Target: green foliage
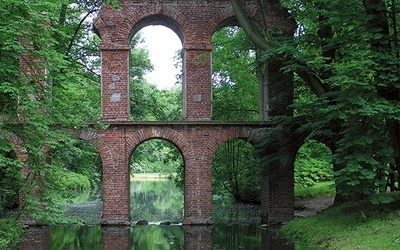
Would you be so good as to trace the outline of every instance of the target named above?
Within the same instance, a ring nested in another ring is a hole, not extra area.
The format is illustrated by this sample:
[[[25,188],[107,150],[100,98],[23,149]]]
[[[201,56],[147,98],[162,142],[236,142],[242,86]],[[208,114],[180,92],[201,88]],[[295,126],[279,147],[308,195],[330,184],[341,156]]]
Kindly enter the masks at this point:
[[[256,69],[256,62],[254,46],[250,42],[241,28],[235,27],[226,27],[220,29],[214,34],[212,40],[213,48],[212,55],[213,73],[212,77],[213,87],[213,120],[223,120],[227,121],[242,120],[258,120],[258,81],[255,73]]]
[[[0,219],[0,249],[13,249],[18,246],[17,245],[19,241],[18,241],[25,231],[22,227],[19,221],[14,219]]]
[[[372,196],[377,192],[384,192],[388,186],[393,191],[399,188],[399,110],[399,63],[398,28],[399,13],[395,10],[399,8],[399,2],[373,1],[341,1],[343,0],[313,2],[288,0],[281,3],[289,10],[298,25],[294,40],[288,43],[282,43],[265,53],[265,58],[281,57],[285,59],[285,70],[297,72],[296,87],[295,115],[302,118],[304,122],[300,126],[297,132],[307,134],[307,139],[316,139],[323,142],[331,148],[337,194],[346,199],[358,199]],[[311,89],[315,93],[310,93],[307,88]]]
[[[222,195],[227,194],[231,194],[236,200],[248,202],[260,202],[260,187],[261,177],[260,179],[261,165],[259,159],[255,154],[254,150],[252,145],[240,139],[234,139],[223,144],[216,152],[213,163],[213,194],[217,194]]]
[[[100,183],[102,175],[102,162],[99,153],[95,147],[88,142],[77,139],[71,139],[63,143],[60,141],[49,153],[47,157],[50,157],[53,165],[57,166],[60,170],[60,178],[67,180],[71,177],[70,184],[66,185],[71,189],[77,190],[81,189],[94,188]],[[74,182],[78,185],[76,187],[70,186]],[[79,184],[78,180],[83,182]],[[71,181],[73,178],[75,181]]]
[[[183,159],[180,152],[174,145],[167,141],[158,139],[152,139],[144,142],[137,147],[133,153],[131,159],[131,174],[138,173],[155,173],[170,174],[178,172],[178,168],[183,168]]]
[[[182,116],[182,89],[180,85],[167,90],[158,90],[155,84],[148,83],[144,77],[146,73],[153,70],[153,66],[150,61],[147,49],[143,48],[142,45],[145,41],[141,37],[140,31],[134,37],[131,42],[130,77],[131,120],[144,120],[151,121],[155,120],[162,121],[180,120]]]
[[[18,204],[18,191],[20,186],[19,184],[22,180],[22,176],[21,172],[22,164],[17,160],[15,155],[12,154],[11,148],[9,143],[0,141],[0,216],[5,209],[10,209],[16,207]]]
[[[213,120],[235,121],[242,120],[258,120],[258,82],[255,74],[256,68],[256,62],[254,46],[250,42],[241,28],[237,27],[224,27],[217,31],[212,37],[213,49],[212,53],[213,73],[212,77],[213,87]],[[213,194],[231,194],[235,199],[250,202],[260,202],[260,165],[254,155],[252,145],[241,140],[231,140],[222,145],[216,153],[213,163]]]
[[[91,186],[88,177],[81,174],[79,174],[72,172],[69,172],[65,173],[61,173],[60,178],[54,182],[59,185],[61,189],[66,190],[74,190],[81,191],[90,189]]]
[[[295,174],[294,175],[295,185],[302,187],[307,187],[312,186],[320,182],[333,179],[333,167],[330,161],[331,153],[329,149],[323,144],[313,140],[309,140],[298,151],[294,165]]]
[[[88,19],[100,8],[100,1],[24,1],[6,0],[0,2],[0,103],[0,154],[1,192],[7,197],[8,205],[3,202],[4,196],[1,197],[1,209],[16,202],[19,189],[23,195],[23,202],[20,206],[20,213],[30,213],[41,222],[48,223],[66,222],[60,209],[56,203],[58,198],[66,194],[60,179],[71,180],[63,176],[76,155],[82,157],[73,170],[80,173],[72,174],[75,178],[81,174],[86,175],[85,180],[79,180],[86,188],[88,177],[95,182],[100,177],[92,172],[97,161],[89,162],[95,158],[89,157],[86,162],[82,158],[92,155],[92,151],[80,146],[73,137],[68,128],[80,129],[87,126],[86,121],[90,120],[94,121],[100,118],[99,53],[97,49],[99,41],[91,31],[91,26]],[[21,140],[20,146],[26,150],[23,163],[11,156],[18,146],[9,146],[6,141],[13,135]],[[29,167],[24,178],[19,172],[23,165]]]

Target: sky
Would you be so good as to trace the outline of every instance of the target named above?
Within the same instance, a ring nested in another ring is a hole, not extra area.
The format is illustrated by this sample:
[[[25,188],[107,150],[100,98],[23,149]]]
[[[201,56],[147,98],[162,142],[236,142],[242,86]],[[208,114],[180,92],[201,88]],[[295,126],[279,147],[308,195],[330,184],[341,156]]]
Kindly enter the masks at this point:
[[[173,59],[177,51],[181,49],[182,45],[180,40],[176,34],[173,31],[166,27],[157,25],[158,26],[147,26],[141,29],[142,36],[145,40],[145,45],[149,52],[149,56],[151,61],[154,66],[154,70],[146,75],[146,80],[150,83],[156,84],[158,89],[169,89],[173,86],[176,81],[176,75],[180,73],[180,71],[174,67],[174,61]]]

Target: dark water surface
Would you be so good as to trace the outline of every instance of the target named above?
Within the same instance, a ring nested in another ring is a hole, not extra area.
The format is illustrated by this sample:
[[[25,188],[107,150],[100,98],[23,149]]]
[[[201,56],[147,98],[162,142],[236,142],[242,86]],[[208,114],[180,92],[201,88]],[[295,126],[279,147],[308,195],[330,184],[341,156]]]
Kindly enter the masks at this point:
[[[211,227],[195,226],[191,227],[173,226],[158,226],[154,225],[144,226],[123,227],[77,226],[64,226],[48,228],[31,228],[31,232],[21,244],[19,249],[64,249],[68,250],[83,249],[104,249],[108,250],[119,249],[199,249],[261,249],[294,250],[294,245],[277,236],[274,230],[261,229],[257,226],[253,224],[238,224],[234,225],[214,225]]]
[[[174,223],[183,221],[183,193],[174,186],[173,181],[131,181],[131,209],[132,227],[102,227],[98,226],[101,216],[102,206],[100,201],[81,202],[67,206],[67,215],[75,216],[94,226],[66,226],[30,228],[30,232],[21,243],[19,249],[27,250],[40,249],[104,249],[108,250],[115,249],[211,249],[275,249],[280,250],[295,249],[294,244],[278,235],[276,229],[270,228],[262,228],[259,223],[259,206],[237,203],[222,197],[214,197],[213,206],[213,219],[215,224],[211,226],[183,226]],[[143,219],[150,221],[150,226],[136,226],[135,222]],[[174,222],[171,226],[158,225],[164,221]]]

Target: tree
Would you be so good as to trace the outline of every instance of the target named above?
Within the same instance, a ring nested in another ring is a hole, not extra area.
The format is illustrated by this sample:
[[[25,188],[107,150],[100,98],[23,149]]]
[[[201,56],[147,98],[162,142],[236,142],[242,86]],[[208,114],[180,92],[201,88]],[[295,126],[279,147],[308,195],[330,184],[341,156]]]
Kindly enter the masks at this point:
[[[87,30],[91,28],[87,21],[88,16],[99,9],[101,1],[93,1],[22,1],[6,0],[1,2],[0,15],[0,57],[1,62],[0,71],[1,121],[0,125],[1,167],[9,185],[2,186],[2,190],[16,192],[12,186],[18,185],[24,196],[20,208],[25,210],[40,221],[51,223],[65,221],[55,201],[63,191],[58,184],[60,174],[65,174],[66,162],[59,161],[77,149],[86,151],[73,137],[69,128],[79,129],[87,126],[86,119],[95,120],[99,118],[100,89],[98,71],[98,52],[92,48],[97,47],[98,39]],[[15,164],[15,158],[6,156],[17,147],[7,143],[11,135],[20,139],[19,146],[26,148],[26,162]],[[7,177],[11,173],[18,173],[24,165],[29,166],[25,176],[16,174],[14,179]],[[75,171],[82,171],[87,166],[76,166]],[[67,147],[71,152],[61,151]],[[44,206],[47,212],[42,211]]]
[[[212,56],[213,73],[212,77],[213,89],[213,120],[235,121],[242,120],[248,121],[253,120],[258,120],[258,84],[256,74],[256,59],[254,47],[247,38],[243,30],[238,27],[223,27],[214,34],[212,41],[213,47]]]
[[[349,199],[357,199],[369,197],[378,190],[384,191],[387,184],[393,190],[398,188],[398,141],[398,107],[399,103],[398,68],[398,45],[397,16],[396,9],[399,4],[392,0],[390,6],[384,1],[319,1],[315,2],[303,1],[281,1],[299,25],[292,42],[276,42],[276,38],[268,32],[260,32],[246,17],[240,1],[232,0],[232,5],[241,25],[257,47],[264,51],[265,59],[276,57],[284,59],[283,70],[295,72],[315,95],[309,102],[294,106],[297,116],[293,118],[298,121],[296,131],[301,135],[299,139],[314,138],[324,142],[332,150],[337,192],[336,203]],[[280,1],[259,1],[261,10],[266,10],[267,5],[280,6]]]
[[[314,20],[314,26],[309,25],[305,28],[304,39],[299,40],[300,44],[309,44],[316,48],[322,48],[322,54],[316,54],[314,50],[312,59],[305,63],[312,65],[312,69],[321,81],[327,91],[313,102],[314,119],[310,119],[307,126],[317,125],[311,129],[313,136],[322,136],[333,151],[336,174],[336,182],[339,195],[356,199],[370,196],[378,190],[385,191],[386,179],[385,173],[392,175],[399,175],[387,167],[396,160],[396,146],[390,140],[396,140],[393,131],[389,132],[396,122],[392,118],[398,112],[396,100],[389,101],[382,93],[396,93],[395,83],[399,81],[397,77],[386,77],[398,75],[398,67],[394,61],[399,61],[392,56],[396,54],[383,49],[377,53],[374,44],[391,44],[387,39],[388,26],[386,12],[382,1],[376,1],[372,6],[370,1],[358,2],[347,2],[335,1],[313,6],[308,4],[308,9],[313,9],[319,16],[318,20]],[[382,67],[386,71],[383,78],[380,76]],[[391,180],[388,184],[392,187],[396,185]],[[374,15],[378,15],[381,19],[377,21]],[[371,7],[375,10],[367,10]],[[313,21],[307,18],[308,22]]]
[[[252,145],[245,141],[238,139],[233,140],[230,140],[222,145],[221,146],[216,153],[213,163],[213,193],[223,195],[227,193],[233,196],[235,200],[243,202],[260,203],[260,176],[261,166],[259,159],[255,153]]]

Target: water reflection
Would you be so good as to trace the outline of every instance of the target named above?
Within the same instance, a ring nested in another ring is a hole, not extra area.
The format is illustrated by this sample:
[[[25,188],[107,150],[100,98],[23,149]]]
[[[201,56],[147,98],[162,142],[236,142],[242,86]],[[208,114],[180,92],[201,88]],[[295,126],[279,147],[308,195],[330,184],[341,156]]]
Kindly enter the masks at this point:
[[[156,181],[146,180],[141,180],[131,181],[131,188],[130,192],[131,204],[131,217],[133,221],[136,221],[144,219],[148,221],[160,221],[183,222],[183,192],[177,188],[172,180],[165,179]]]
[[[90,227],[64,226],[49,228],[31,228],[29,234],[21,244],[19,249],[24,250],[47,249],[102,249],[106,250],[123,249],[157,249],[161,250],[178,249],[265,249],[294,250],[294,245],[277,236],[275,230],[262,229],[258,226],[253,224],[237,224],[235,225],[193,226],[194,227],[170,226],[145,226],[123,227],[106,227],[94,226]]]
[[[259,224],[259,207],[253,205],[236,203],[232,200],[221,197],[214,197],[213,208],[213,217],[215,224],[211,226],[196,226],[190,227],[177,225],[163,226],[156,225],[123,227],[77,226],[63,226],[48,228],[30,228],[30,232],[21,243],[19,249],[25,250],[46,249],[91,249],[103,249],[107,250],[122,249],[138,249],[142,250],[153,249],[222,249],[267,249],[290,250],[294,249],[294,245],[281,237],[277,236],[276,230],[261,228]],[[174,184],[172,180],[155,181],[131,181],[131,215],[133,222],[143,219],[153,222],[167,221],[176,222],[181,222],[183,217],[183,194]],[[99,224],[102,207],[100,201],[83,202],[67,206],[68,215],[77,217],[89,224]]]

